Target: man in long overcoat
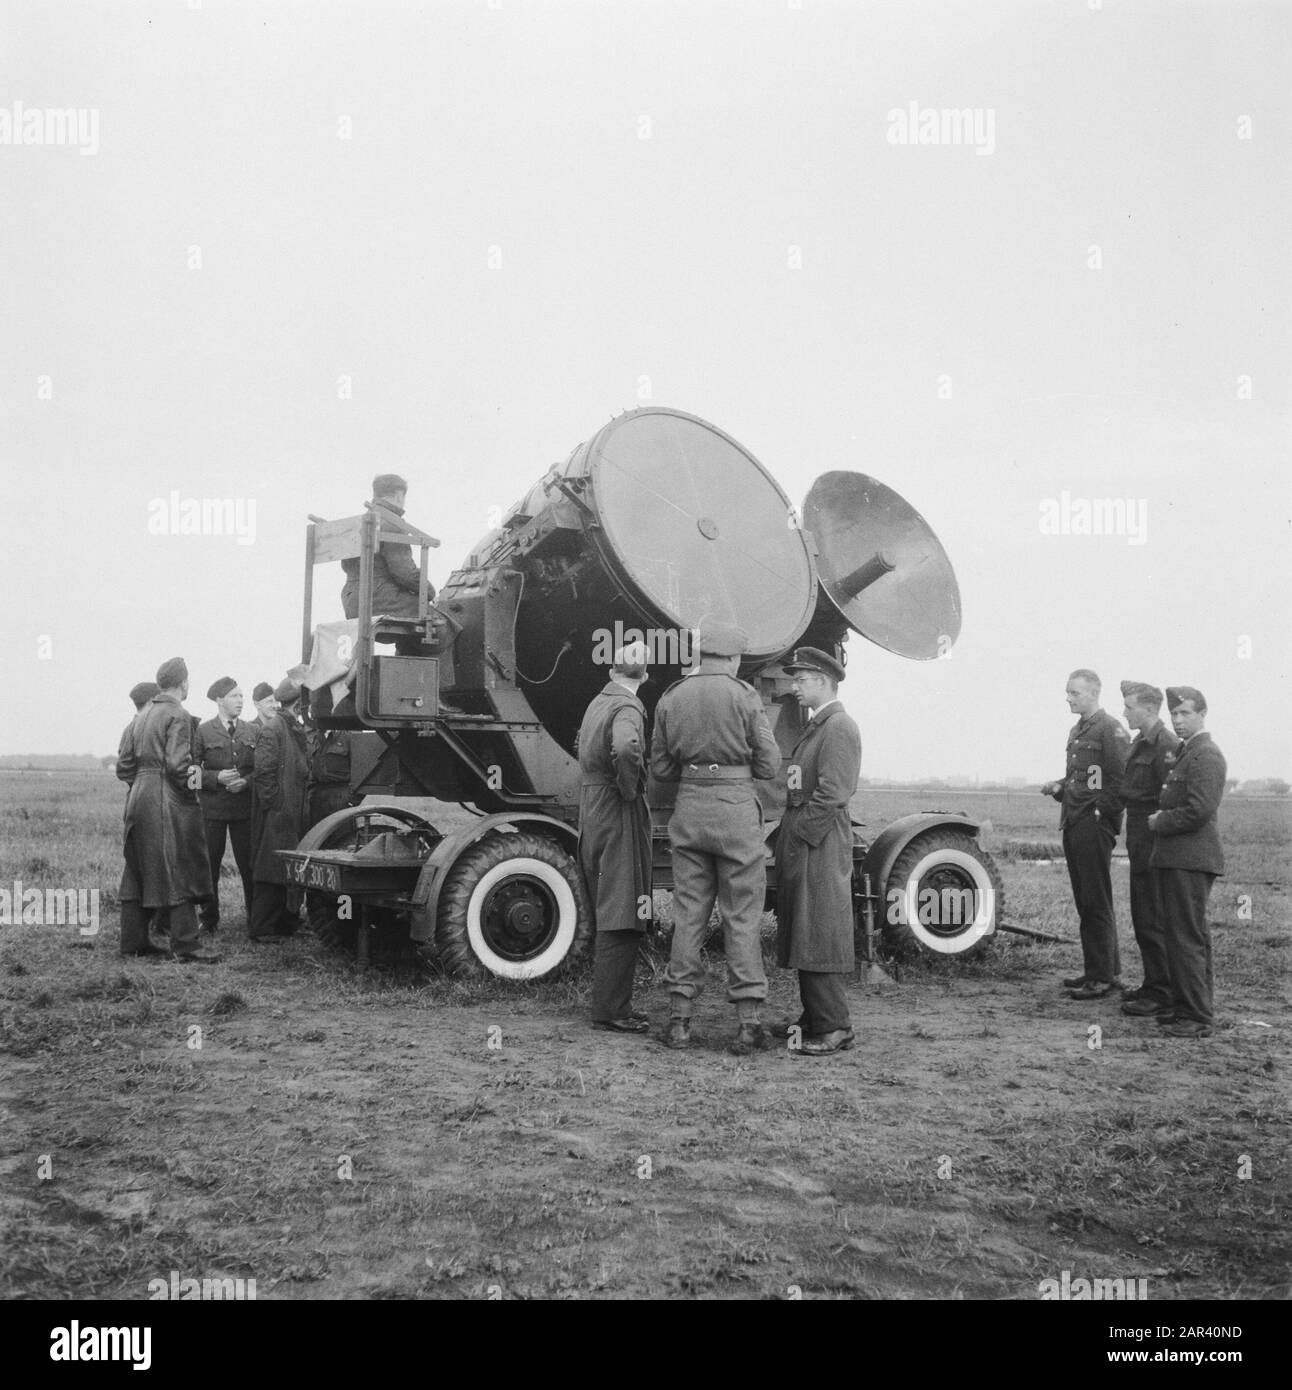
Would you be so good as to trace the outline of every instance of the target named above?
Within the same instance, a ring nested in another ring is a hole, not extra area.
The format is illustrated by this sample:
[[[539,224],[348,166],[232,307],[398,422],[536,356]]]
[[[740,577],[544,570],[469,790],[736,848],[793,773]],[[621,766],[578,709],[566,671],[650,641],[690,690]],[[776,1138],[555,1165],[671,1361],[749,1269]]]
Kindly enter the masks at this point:
[[[253,828],[253,892],[249,939],[258,940],[293,934],[299,922],[295,910],[289,907],[285,867],[276,850],[296,848],[307,827],[308,756],[305,731],[297,717],[301,689],[289,680],[284,680],[273,693],[281,708],[265,721],[255,746]]]
[[[1206,912],[1213,880],[1224,871],[1224,856],[1217,821],[1227,775],[1227,761],[1204,728],[1207,701],[1195,687],[1167,687],[1166,696],[1174,731],[1183,741],[1161,791],[1160,808],[1147,823],[1156,836],[1150,862],[1159,880],[1163,913],[1165,946],[1172,996],[1170,1010],[1156,1016],[1169,1036],[1194,1038],[1210,1036],[1214,1022],[1212,946]]]
[[[860,730],[838,700],[838,684],[844,677],[843,664],[819,649],[799,648],[784,669],[794,677],[795,696],[812,712],[809,724],[793,750],[787,774],[787,806],[777,839],[777,964],[798,970],[802,1010],[797,1026],[803,1031],[797,1055],[820,1056],[851,1048],[855,1042],[844,984],[855,964],[852,895],[853,840],[849,803],[857,788],[861,758]],[[779,1025],[772,1032],[789,1036],[789,1025]]]
[[[171,952],[176,960],[213,964],[219,957],[198,950],[199,932],[195,905],[212,893],[202,814],[196,791],[201,779],[192,755],[192,718],[181,702],[188,694],[188,670],[181,657],[164,662],[157,672],[158,690],[123,734],[115,774],[129,785],[124,821],[123,856],[125,861],[120,890],[123,954],[151,955],[147,931],[149,914],[169,909]]]
[[[616,652],[610,680],[589,705],[579,731],[578,750],[581,773],[579,836],[580,862],[594,909],[597,937],[590,1013],[594,1026],[618,1032],[642,1033],[649,1027],[645,1014],[632,1012],[633,979],[642,935],[651,918],[651,870],[650,815],[646,800],[646,711],[635,693],[647,677],[645,644],[632,644]]]

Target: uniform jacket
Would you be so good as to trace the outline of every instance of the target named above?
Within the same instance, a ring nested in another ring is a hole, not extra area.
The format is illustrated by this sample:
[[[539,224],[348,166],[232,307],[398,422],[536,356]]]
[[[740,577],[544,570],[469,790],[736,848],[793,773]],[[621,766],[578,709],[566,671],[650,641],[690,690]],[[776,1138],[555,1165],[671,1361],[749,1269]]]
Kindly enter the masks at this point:
[[[413,560],[410,545],[395,542],[382,542],[373,558],[373,585],[372,614],[399,618],[417,618],[420,567]],[[347,579],[342,591],[343,612],[347,618],[358,618],[360,571],[360,561],[356,558],[341,561]],[[380,524],[383,512],[402,517],[405,509],[387,503],[375,505]],[[436,592],[428,580],[428,601],[434,598]]]
[[[286,884],[285,868],[275,851],[296,848],[307,827],[307,780],[308,762],[305,731],[297,719],[288,713],[280,712],[266,722],[255,745],[254,780],[255,797],[252,824],[252,876],[255,881]]]
[[[1128,817],[1145,817],[1158,809],[1161,789],[1168,773],[1171,755],[1177,750],[1180,741],[1160,718],[1148,728],[1139,731],[1130,746],[1121,785],[1121,798]]]
[[[1072,824],[1099,811],[1100,817],[1116,834],[1121,824],[1121,782],[1129,745],[1129,736],[1119,722],[1100,708],[1079,720],[1070,733],[1067,745],[1067,769],[1060,792],[1054,795],[1062,804],[1060,827]],[[1092,769],[1098,768],[1098,787],[1092,787]]]
[[[597,931],[644,930],[651,918],[639,916],[639,902],[651,894],[650,816],[645,797],[646,775],[645,709],[634,693],[612,680],[591,702],[582,721],[578,741],[581,776],[579,837],[580,859],[594,911]]]
[[[193,768],[191,716],[174,696],[160,693],[151,700],[123,732],[115,774],[129,785],[124,822],[124,842],[129,847],[119,895],[122,901],[137,900],[145,909],[170,906],[211,896],[212,884],[203,817],[196,790],[190,788],[190,773]]]
[[[1218,825],[1218,810],[1225,789],[1227,762],[1207,731],[1200,731],[1179,748],[1161,792],[1161,810],[1154,826],[1155,842],[1150,862],[1153,868],[1176,868],[1219,874],[1224,873],[1224,859]]]
[[[651,772],[661,782],[677,782],[693,768],[701,781],[707,768],[749,767],[754,778],[765,780],[775,778],[780,766],[780,751],[755,688],[729,674],[702,671],[674,683],[662,696],[657,707],[651,751]]]
[[[351,735],[347,730],[313,728],[307,731],[308,767],[308,781],[310,787],[343,784],[349,786],[351,765]]]
[[[861,744],[857,724],[836,701],[813,715],[790,758],[788,802],[777,840],[777,961],[783,967],[822,972],[852,971],[854,964],[854,927],[851,892],[853,839],[849,803],[856,791],[861,762]]]
[[[194,759],[202,768],[202,789],[199,798],[206,819],[231,821],[250,819],[252,795],[250,781],[254,767],[254,747],[260,731],[259,725],[236,719],[234,737],[230,739],[227,724],[217,717],[199,724],[195,732],[193,753]],[[241,792],[232,793],[219,783],[218,772],[235,768],[249,783]]]

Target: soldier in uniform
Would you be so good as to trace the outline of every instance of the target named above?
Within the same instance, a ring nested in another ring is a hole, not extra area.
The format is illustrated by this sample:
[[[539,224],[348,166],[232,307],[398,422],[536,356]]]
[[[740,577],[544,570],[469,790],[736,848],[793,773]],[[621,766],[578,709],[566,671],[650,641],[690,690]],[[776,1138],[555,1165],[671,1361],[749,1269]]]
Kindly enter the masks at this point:
[[[1083,956],[1083,974],[1062,981],[1071,998],[1085,1000],[1105,997],[1119,987],[1120,963],[1111,879],[1111,858],[1121,821],[1120,787],[1130,738],[1119,723],[1099,707],[1101,683],[1094,671],[1079,668],[1070,675],[1065,693],[1071,711],[1079,716],[1067,742],[1067,771],[1064,779],[1046,784],[1040,790],[1062,803],[1060,822],[1064,851],[1079,919]]]
[[[165,907],[144,912],[144,929],[142,933],[137,932],[138,920],[132,917],[131,924],[131,937],[127,939],[124,916],[121,946],[121,954],[129,956],[163,956],[165,952],[152,945],[148,937],[148,927],[155,928],[159,934],[169,934],[169,911]],[[124,731],[119,741],[118,760],[123,756],[127,737],[142,711],[160,690],[155,681],[139,682],[128,693],[135,710],[135,715]]]
[[[263,726],[277,711],[277,702],[274,696],[274,689],[269,683],[261,681],[253,688],[253,700],[257,713],[257,721]]]
[[[234,679],[226,676],[213,683],[206,694],[217,706],[216,717],[199,725],[194,736],[194,759],[202,769],[201,801],[205,824],[205,835],[211,869],[213,896],[198,914],[202,929],[215,933],[219,920],[219,878],[227,840],[231,845],[242,883],[246,920],[250,921],[252,890],[250,841],[251,793],[250,779],[254,768],[254,747],[260,728],[240,719],[244,698]]]
[[[1132,923],[1143,966],[1143,985],[1123,995],[1122,1013],[1133,1016],[1152,1016],[1169,1009],[1171,990],[1163,934],[1162,911],[1158,881],[1149,863],[1155,835],[1148,828],[1148,817],[1158,809],[1160,793],[1178,740],[1158,716],[1163,698],[1161,690],[1144,683],[1123,681],[1124,719],[1135,734],[1128,753],[1120,792],[1126,815],[1126,838],[1130,875],[1129,889]]]
[[[420,568],[413,560],[410,545],[387,541],[381,543],[373,559],[372,614],[396,618],[418,618]],[[373,479],[371,507],[378,509],[378,518],[384,509],[398,517],[403,517],[408,483],[396,474],[381,474]],[[358,618],[360,563],[357,557],[341,561],[346,578],[341,597],[345,618]],[[428,603],[435,598],[435,589],[427,582]]]
[[[767,1044],[759,1010],[767,990],[759,932],[766,882],[762,812],[752,779],[772,780],[779,768],[780,752],[755,689],[737,678],[739,658],[748,645],[744,630],[728,624],[704,623],[699,636],[699,667],[664,693],[656,709],[650,768],[660,782],[680,782],[668,830],[672,850],[674,934],[665,978],[671,995],[671,1016],[665,1041],[671,1048],[689,1047],[693,1002],[706,984],[700,953],[715,897],[721,912],[728,973],[728,999],[737,1006],[738,1030],[730,1050],[743,1056]]]
[[[274,851],[295,848],[304,834],[307,811],[308,759],[305,732],[296,716],[301,689],[286,678],[273,693],[280,710],[267,721],[256,742],[254,755],[253,892],[249,939],[258,940],[293,934],[298,926],[297,913],[289,904],[285,867]]]
[[[796,698],[812,712],[809,724],[792,752],[787,775],[787,806],[777,839],[777,964],[798,970],[802,1011],[796,1025],[803,1033],[797,1055],[822,1056],[851,1048],[855,1043],[844,982],[854,969],[854,923],[851,892],[853,840],[849,804],[857,788],[861,759],[860,730],[838,700],[838,686],[845,674],[843,665],[829,654],[813,648],[799,648],[784,669],[793,676]],[[789,1036],[791,1025],[776,1025],[771,1031],[778,1036]]]
[[[129,786],[124,822],[123,855],[125,861],[119,896],[121,903],[121,947],[123,954],[151,955],[148,939],[148,914],[169,908],[171,952],[175,960],[213,964],[220,957],[199,951],[199,933],[195,905],[211,893],[210,873],[196,788],[199,778],[192,755],[192,721],[181,702],[188,694],[188,671],[182,658],[166,661],[157,672],[158,691],[124,733],[115,774]]]
[[[638,642],[616,651],[609,682],[590,703],[582,722],[577,743],[581,774],[579,833],[579,859],[594,909],[597,937],[590,1007],[593,1026],[617,1032],[645,1033],[649,1026],[646,1014],[632,1011],[633,979],[642,936],[651,919],[652,872],[649,811],[646,800],[646,711],[635,693],[646,680],[647,648]]]
[[[347,730],[321,729],[311,723],[307,729],[308,767],[308,804],[307,829],[350,804],[351,735]]]
[[[1167,962],[1171,985],[1171,1008],[1156,1016],[1169,1036],[1188,1038],[1210,1037],[1214,1020],[1212,947],[1205,909],[1214,879],[1225,870],[1217,812],[1224,793],[1227,762],[1204,728],[1207,702],[1195,687],[1167,687],[1166,696],[1175,732],[1183,741],[1161,791],[1160,808],[1147,822],[1155,837],[1151,863],[1158,877],[1162,902]]]

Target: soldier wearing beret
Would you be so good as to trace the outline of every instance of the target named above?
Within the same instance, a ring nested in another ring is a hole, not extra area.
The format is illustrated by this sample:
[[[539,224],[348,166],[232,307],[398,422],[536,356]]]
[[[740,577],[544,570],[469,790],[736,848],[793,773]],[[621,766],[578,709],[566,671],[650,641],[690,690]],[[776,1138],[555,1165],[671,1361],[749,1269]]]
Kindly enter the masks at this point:
[[[277,701],[274,695],[274,687],[263,681],[254,686],[252,699],[257,711],[257,721],[262,725],[277,712]]]
[[[266,721],[255,745],[253,778],[255,794],[252,825],[253,889],[249,939],[258,940],[293,934],[298,926],[297,913],[289,904],[285,866],[275,851],[296,848],[306,829],[308,756],[305,732],[297,716],[301,689],[286,678],[273,692],[280,709]]]
[[[231,845],[242,883],[245,911],[250,922],[252,887],[250,842],[251,778],[254,767],[254,748],[260,727],[240,719],[244,698],[234,678],[225,676],[211,684],[206,697],[216,703],[217,716],[198,725],[194,739],[194,758],[202,770],[202,789],[200,794],[214,894],[199,914],[200,925],[206,931],[216,932],[219,921],[219,878],[227,840]]]
[[[699,667],[664,693],[656,709],[650,768],[659,781],[680,783],[668,827],[672,851],[674,932],[666,980],[671,996],[671,1016],[665,1041],[673,1048],[689,1047],[693,1002],[706,983],[700,954],[715,898],[721,913],[728,972],[728,998],[737,1009],[738,1030],[730,1050],[743,1056],[767,1044],[759,1007],[767,992],[759,930],[766,886],[763,820],[752,779],[774,779],[780,764],[780,752],[755,689],[737,678],[740,656],[748,644],[743,630],[728,624],[703,623],[699,634]]]
[[[1120,962],[1111,878],[1111,858],[1121,822],[1120,786],[1130,739],[1120,724],[1099,707],[1101,681],[1093,670],[1079,669],[1070,674],[1065,693],[1071,711],[1079,716],[1067,740],[1067,775],[1061,780],[1045,784],[1040,790],[1062,803],[1060,826],[1071,885],[1079,917],[1084,966],[1082,975],[1062,981],[1072,999],[1085,1000],[1105,997],[1119,987]]]
[[[1182,741],[1162,789],[1159,810],[1149,817],[1148,825],[1155,835],[1151,863],[1159,882],[1164,918],[1164,936],[1171,987],[1171,1009],[1156,1016],[1169,1036],[1188,1038],[1210,1037],[1214,1021],[1212,947],[1206,911],[1213,880],[1225,870],[1218,824],[1218,811],[1224,792],[1228,763],[1204,728],[1207,705],[1202,693],[1192,686],[1167,687],[1166,696],[1174,731]]]
[[[851,1048],[855,1043],[844,982],[855,966],[852,899],[853,839],[849,807],[860,774],[861,746],[858,727],[838,700],[838,687],[845,674],[843,665],[829,654],[813,648],[799,648],[784,669],[792,675],[797,700],[812,713],[807,728],[793,749],[787,774],[787,805],[777,838],[777,959],[780,966],[798,969],[802,1011],[796,1025],[803,1034],[795,1055],[822,1056]],[[771,1031],[778,1036],[790,1036],[790,1025],[777,1025]]]
[[[1148,828],[1148,818],[1158,809],[1160,792],[1179,741],[1160,719],[1163,691],[1142,682],[1123,681],[1124,719],[1135,735],[1128,753],[1120,792],[1126,815],[1126,839],[1130,876],[1130,903],[1133,929],[1143,965],[1143,984],[1125,993],[1122,1012],[1132,1016],[1152,1016],[1169,1008],[1171,992],[1163,934],[1162,908],[1157,878],[1149,863],[1155,835]]]
[[[645,1033],[649,1026],[646,1015],[632,1011],[634,973],[642,936],[651,919],[652,872],[649,811],[646,799],[646,711],[636,693],[647,677],[647,648],[638,642],[616,651],[608,683],[590,703],[581,725],[577,744],[581,775],[579,826],[579,858],[594,911],[597,936],[590,1007],[593,1026],[622,1033]]]
[[[128,784],[123,841],[124,868],[119,895],[121,903],[121,947],[123,954],[152,955],[148,940],[148,914],[169,909],[171,953],[179,961],[210,963],[219,957],[201,952],[195,905],[211,893],[210,873],[196,788],[200,780],[192,754],[192,720],[181,703],[188,693],[188,670],[182,658],[173,658],[159,668],[156,681],[158,692],[140,711],[123,736],[116,767],[117,776]]]

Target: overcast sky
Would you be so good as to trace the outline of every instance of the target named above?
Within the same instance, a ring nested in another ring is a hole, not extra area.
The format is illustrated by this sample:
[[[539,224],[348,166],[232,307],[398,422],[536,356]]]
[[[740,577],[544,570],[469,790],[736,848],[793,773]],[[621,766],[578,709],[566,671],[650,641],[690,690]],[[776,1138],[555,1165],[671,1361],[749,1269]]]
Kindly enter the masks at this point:
[[[854,637],[844,700],[861,724],[869,776],[1059,776],[1063,768],[1068,670],[1095,667],[1117,714],[1121,678],[1201,687],[1233,776],[1289,775],[1289,173],[1288,3],[786,3],[234,3],[8,3],[0,20],[0,470],[5,498],[0,636],[9,679],[0,753],[115,751],[132,685],[177,653],[190,663],[194,712],[216,676],[275,682],[298,657],[305,516],[354,514],[378,469],[410,478],[409,519],[443,539],[430,576],[440,583],[503,509],[615,413],[643,404],[672,406],[710,420],[749,448],[797,501],[827,469],[866,471],[908,498],[940,535],[961,583],[964,628],[949,660],[908,662]],[[254,537],[149,534],[150,504],[171,496],[254,502]],[[1128,501],[1121,535],[1047,534],[1097,498]],[[319,570],[323,617],[339,617],[340,571]],[[30,111],[79,110],[76,129],[39,126]]]

